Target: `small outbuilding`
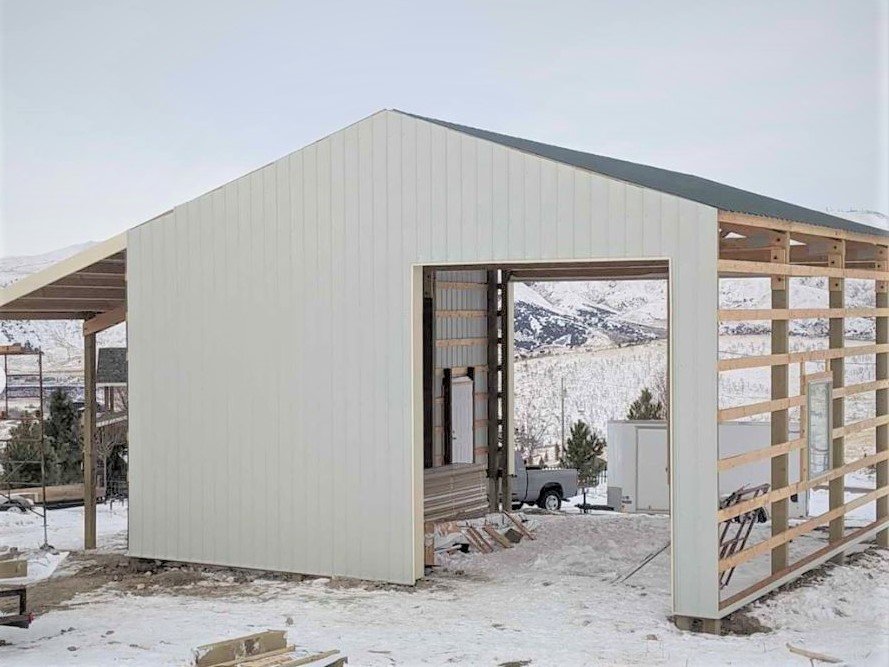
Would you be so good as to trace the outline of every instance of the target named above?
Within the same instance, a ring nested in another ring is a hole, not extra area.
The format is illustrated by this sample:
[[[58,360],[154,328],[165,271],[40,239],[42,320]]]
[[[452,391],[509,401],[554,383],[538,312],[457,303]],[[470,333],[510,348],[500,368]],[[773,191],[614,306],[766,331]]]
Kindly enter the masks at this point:
[[[888,236],[881,230],[699,178],[386,109],[0,291],[0,318],[84,319],[88,434],[95,426],[95,333],[125,319],[128,327],[130,509],[129,552],[134,556],[411,583],[423,576],[423,520],[508,505],[512,454],[512,286],[516,280],[663,278],[669,284],[669,469],[674,613],[681,619],[717,619],[873,535],[886,547],[889,440]],[[770,321],[770,349],[755,355],[721,359],[718,343],[719,322],[743,320]],[[718,375],[752,367],[770,375],[771,396],[753,405],[720,407]],[[718,423],[770,414],[770,445],[738,455],[721,456]],[[719,310],[718,288],[723,277],[764,277],[772,283],[769,309]],[[721,472],[769,460],[771,482],[762,493],[727,503],[718,491]],[[802,351],[789,348],[788,323],[804,317],[829,321],[829,348]],[[795,308],[788,298],[791,278],[819,275],[829,281],[830,304],[822,308]],[[830,486],[830,511],[790,526],[787,499],[819,485]],[[732,543],[733,526],[762,507],[771,512],[771,534],[758,543]],[[736,592],[722,585],[726,574],[759,557],[771,558],[768,575]],[[842,328],[850,316],[876,319],[875,341],[847,347]],[[875,295],[872,308],[845,309],[844,282],[850,279],[869,281]],[[801,559],[790,558],[789,541],[826,525],[830,541]],[[844,475],[875,465],[877,488],[845,501]],[[843,363],[851,356],[876,360],[875,377],[847,387]],[[873,454],[847,461],[843,439],[868,429],[875,433]],[[843,401],[853,394],[873,397],[873,417],[846,421]],[[802,436],[790,438],[787,410],[806,406],[816,423]],[[867,503],[876,503],[876,521],[848,530],[843,517]],[[95,545],[94,507],[87,506],[86,545]],[[811,451],[830,452],[826,466],[808,471]],[[801,479],[788,481],[789,457],[801,457]],[[789,368],[802,370],[801,391],[791,390]],[[86,454],[87,485],[95,480],[94,455]]]

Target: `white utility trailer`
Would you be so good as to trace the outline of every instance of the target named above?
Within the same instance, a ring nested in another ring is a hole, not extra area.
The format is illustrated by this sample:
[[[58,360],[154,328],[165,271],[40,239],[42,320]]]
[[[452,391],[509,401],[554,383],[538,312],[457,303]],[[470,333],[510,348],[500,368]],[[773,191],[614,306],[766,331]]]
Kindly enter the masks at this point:
[[[610,421],[607,426],[608,484],[607,500],[610,507],[623,512],[667,513],[670,507],[668,434],[666,421]],[[770,443],[770,424],[766,422],[726,422],[719,424],[719,457],[723,458],[767,447]],[[758,461],[719,473],[719,495],[723,497],[743,486],[756,486],[770,481],[770,459]],[[792,495],[789,509],[791,517],[804,517],[807,513],[807,494]],[[800,457],[792,454],[788,457],[790,484],[800,480]],[[791,439],[799,436],[791,428]]]

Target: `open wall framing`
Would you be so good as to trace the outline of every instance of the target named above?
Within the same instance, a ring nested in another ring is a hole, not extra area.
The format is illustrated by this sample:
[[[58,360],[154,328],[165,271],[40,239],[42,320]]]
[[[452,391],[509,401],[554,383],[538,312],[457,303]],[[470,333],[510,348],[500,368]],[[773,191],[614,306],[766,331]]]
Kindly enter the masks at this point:
[[[772,424],[771,446],[745,454],[720,459],[717,468],[721,472],[767,459],[771,461],[771,487],[766,494],[719,511],[718,520],[726,523],[760,507],[769,510],[772,522],[771,536],[718,561],[720,574],[766,554],[771,558],[771,575],[719,600],[720,615],[724,615],[831,558],[841,558],[845,549],[876,534],[879,545],[886,546],[889,526],[887,472],[889,433],[887,355],[889,348],[887,333],[889,269],[886,237],[720,211],[719,276],[724,277],[759,277],[771,282],[771,308],[719,310],[721,322],[765,321],[770,323],[771,354],[720,359],[717,370],[722,374],[744,369],[770,369],[771,399],[718,410],[720,422],[767,414]],[[803,418],[799,435],[790,438],[789,411],[799,407],[805,415],[807,383],[820,380],[831,382],[831,468],[819,474],[808,474],[809,444]],[[787,519],[789,497],[824,485],[829,487],[829,511],[791,527]],[[789,323],[803,319],[826,319],[829,323],[829,346],[823,349],[790,351]],[[827,308],[793,308],[789,279],[796,277],[823,277],[827,282],[830,300]],[[829,526],[829,543],[794,561],[789,554],[789,542],[823,526]],[[844,498],[845,476],[870,466],[876,467],[876,488],[847,502]],[[847,279],[873,281],[874,307],[846,308],[844,295]],[[844,335],[845,321],[850,318],[874,318],[875,338],[870,342],[850,346]],[[875,379],[846,385],[845,360],[866,357],[875,363]],[[845,449],[846,436],[874,431],[874,453],[849,461]],[[850,422],[846,420],[845,399],[852,395],[873,397],[874,417]],[[869,503],[876,503],[876,521],[854,529],[845,529],[846,514]],[[788,461],[790,456],[800,456],[801,479],[791,483],[788,477]],[[798,367],[799,391],[791,388],[789,378],[791,366]]]

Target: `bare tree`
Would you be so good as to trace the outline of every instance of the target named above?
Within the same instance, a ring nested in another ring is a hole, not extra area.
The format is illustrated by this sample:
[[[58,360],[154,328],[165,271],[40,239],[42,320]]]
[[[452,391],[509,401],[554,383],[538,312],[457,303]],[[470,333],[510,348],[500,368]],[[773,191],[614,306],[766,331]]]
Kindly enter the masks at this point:
[[[107,471],[108,465],[108,460],[112,455],[117,447],[126,444],[127,440],[127,422],[126,420],[104,425],[96,430],[95,439],[95,446],[97,455],[102,463],[102,473],[103,483],[107,489],[108,481]]]
[[[652,387],[655,398],[660,401],[663,407],[663,411],[664,415],[669,415],[669,388],[668,377],[666,368],[664,368],[654,378]]]

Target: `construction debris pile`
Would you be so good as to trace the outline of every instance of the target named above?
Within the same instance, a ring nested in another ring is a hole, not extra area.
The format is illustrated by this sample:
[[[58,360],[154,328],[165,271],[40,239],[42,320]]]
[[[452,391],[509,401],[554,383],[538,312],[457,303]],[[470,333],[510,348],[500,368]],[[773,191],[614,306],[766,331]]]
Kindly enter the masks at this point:
[[[537,522],[530,520],[522,513],[501,512],[489,514],[480,518],[451,521],[429,522],[425,524],[424,558],[426,566],[433,567],[442,564],[442,559],[458,552],[468,553],[472,550],[485,554],[504,549],[512,548],[524,539],[536,540],[532,532],[537,526]]]
[[[287,643],[286,631],[268,630],[268,631],[221,641],[194,648],[194,664],[199,667],[341,667],[348,662],[347,657],[335,649],[321,652],[308,651]]]

